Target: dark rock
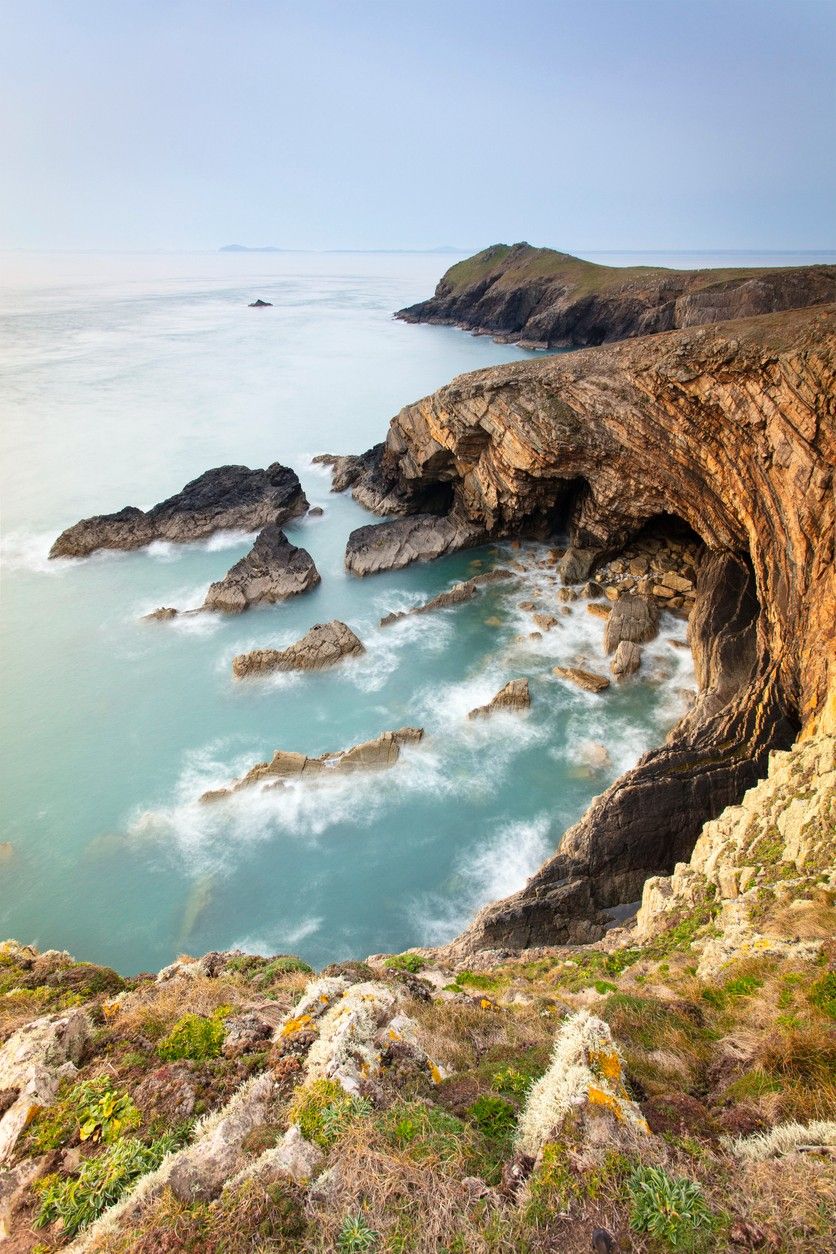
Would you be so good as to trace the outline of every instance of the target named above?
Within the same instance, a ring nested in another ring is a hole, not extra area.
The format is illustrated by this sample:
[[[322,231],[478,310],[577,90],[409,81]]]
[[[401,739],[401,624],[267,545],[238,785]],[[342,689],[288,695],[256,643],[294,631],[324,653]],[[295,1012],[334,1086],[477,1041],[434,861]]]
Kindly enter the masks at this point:
[[[257,308],[272,307],[272,302],[268,302],[260,298],[250,303],[248,307],[253,308]]]
[[[81,521],[64,531],[53,544],[49,557],[84,557],[100,549],[134,550],[159,539],[182,543],[202,539],[220,530],[256,531],[272,523],[281,524],[306,512],[308,504],[295,471],[275,462],[265,470],[254,470],[241,466],[226,466],[208,471],[184,487],[182,491],[146,512],[134,507],[126,507],[115,514],[95,516]]]
[[[520,243],[511,246],[495,245],[447,270],[431,299],[401,310],[396,316],[405,321],[450,324],[538,347],[581,347],[668,330],[819,304],[836,299],[836,266],[815,265],[789,268],[754,268],[740,271],[631,268],[599,266],[564,253]]]
[[[308,550],[293,545],[278,525],[273,524],[265,527],[257,538],[251,551],[231,568],[223,579],[210,585],[204,603],[204,609],[239,614],[254,604],[278,602],[302,593],[317,585],[321,580]]]
[[[345,559],[346,569],[353,574],[363,576],[386,570],[400,569],[416,561],[428,561],[446,554],[483,543],[486,538],[485,530],[462,519],[424,514],[419,514],[357,529],[349,536]]]
[[[283,650],[265,649],[256,650],[234,657],[232,665],[233,673],[238,679],[252,674],[275,671],[323,669],[332,666],[347,656],[357,656],[365,652],[362,642],[346,624],[337,619],[328,623],[315,625],[300,639]]]
[[[425,603],[407,610],[391,612],[380,619],[379,626],[387,626],[410,615],[425,613],[454,606],[472,600],[482,586],[513,578],[513,573],[505,568],[496,568],[453,585]]]
[[[558,572],[566,584],[579,584],[586,580],[596,560],[600,555],[599,550],[570,547],[558,561],[556,567]],[[588,591],[584,595],[596,595]]]

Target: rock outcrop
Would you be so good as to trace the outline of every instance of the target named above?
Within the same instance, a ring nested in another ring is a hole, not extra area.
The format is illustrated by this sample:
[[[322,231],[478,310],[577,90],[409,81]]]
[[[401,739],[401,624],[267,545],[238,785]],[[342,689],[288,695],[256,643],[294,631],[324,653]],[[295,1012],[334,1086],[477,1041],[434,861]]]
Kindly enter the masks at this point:
[[[472,709],[468,714],[468,719],[472,720],[488,717],[496,712],[517,711],[529,708],[531,704],[529,685],[527,679],[514,679],[504,685],[487,704]]]
[[[495,568],[455,584],[424,603],[403,611],[393,611],[381,618],[379,626],[387,626],[411,615],[427,613],[468,602],[476,596],[480,587],[513,578],[513,572],[504,568]]]
[[[420,742],[424,734],[422,728],[406,727],[395,731],[387,731],[372,739],[338,752],[312,757],[294,751],[276,750],[271,761],[257,764],[228,788],[208,791],[200,797],[202,802],[214,802],[255,784],[264,784],[268,787],[281,787],[285,780],[313,780],[326,778],[332,775],[361,771],[386,769],[395,765],[404,745]]]
[[[308,503],[295,472],[275,462],[265,469],[252,470],[243,466],[223,466],[206,472],[186,485],[181,492],[146,511],[129,506],[113,514],[96,516],[82,520],[63,532],[52,545],[49,557],[84,557],[100,549],[133,550],[158,540],[182,543],[203,539],[220,530],[257,531],[271,523],[280,525],[307,512]]]
[[[406,321],[450,324],[536,347],[582,347],[679,328],[819,304],[836,299],[836,265],[819,265],[783,268],[676,270],[659,267],[613,267],[595,264],[564,253],[520,243],[512,246],[495,245],[451,267],[441,279],[432,298],[400,311],[396,316]]]
[[[688,628],[701,690],[698,701],[661,746],[607,790],[564,838],[559,852],[516,897],[487,908],[461,942],[466,950],[594,938],[607,925],[609,909],[637,899],[648,876],[664,873],[689,856],[702,824],[740,797],[765,769],[769,749],[789,746],[801,726],[814,727],[822,717],[829,686],[835,685],[833,572],[836,361],[836,306],[824,306],[646,338],[614,346],[476,372],[401,411],[392,422],[381,459],[382,473],[401,478],[404,493],[425,492],[434,480],[451,488],[451,515],[492,536],[525,532],[548,518],[568,529],[573,550],[586,550],[581,568],[607,562],[659,515],[683,520],[703,545]]]
[[[320,583],[320,577],[312,558],[306,549],[292,545],[278,524],[271,524],[262,530],[249,553],[232,566],[223,579],[212,584],[208,590],[203,609],[231,613],[239,613],[256,604],[279,602],[307,591]]]
[[[275,671],[324,669],[336,664],[344,658],[363,654],[366,650],[358,637],[346,624],[337,619],[325,624],[316,624],[301,638],[283,650],[259,649],[235,656],[232,663],[232,670],[237,679],[251,675]]]
[[[558,678],[564,679],[585,690],[594,693],[599,693],[605,690],[610,686],[609,681],[606,677],[594,672],[579,667],[569,666],[557,666],[552,669]]]
[[[345,555],[345,568],[354,575],[363,576],[383,571],[400,569],[417,561],[426,561],[482,543],[487,538],[483,528],[462,518],[424,514],[412,516],[360,527],[350,534]]]

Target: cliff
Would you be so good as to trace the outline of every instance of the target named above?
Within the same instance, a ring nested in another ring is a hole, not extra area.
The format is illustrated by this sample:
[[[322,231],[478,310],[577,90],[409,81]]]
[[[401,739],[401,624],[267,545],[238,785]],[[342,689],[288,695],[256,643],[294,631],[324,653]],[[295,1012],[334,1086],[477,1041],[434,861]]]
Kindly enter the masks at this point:
[[[786,268],[753,268],[678,270],[648,266],[620,268],[595,264],[562,252],[523,244],[493,246],[451,267],[442,277],[432,298],[397,312],[404,321],[452,324],[472,331],[540,347],[582,347],[679,328],[818,304],[836,299],[836,266],[815,265]]]
[[[827,306],[654,336],[624,344],[486,370],[460,378],[395,416],[378,459],[365,471],[364,496],[412,502],[416,512],[445,485],[449,497],[444,538],[453,519],[459,535],[509,536],[566,527],[584,572],[616,553],[651,519],[672,515],[686,522],[705,544],[689,631],[701,690],[696,705],[661,745],[597,799],[582,820],[565,835],[559,851],[518,895],[487,908],[460,943],[463,951],[593,939],[600,934],[615,906],[638,899],[646,879],[689,857],[702,824],[740,797],[765,771],[768,752],[834,719],[826,703],[836,687],[833,475],[836,462],[836,308]],[[391,534],[411,520],[398,518],[377,528],[391,551]],[[355,536],[349,543],[353,570],[361,560]]]

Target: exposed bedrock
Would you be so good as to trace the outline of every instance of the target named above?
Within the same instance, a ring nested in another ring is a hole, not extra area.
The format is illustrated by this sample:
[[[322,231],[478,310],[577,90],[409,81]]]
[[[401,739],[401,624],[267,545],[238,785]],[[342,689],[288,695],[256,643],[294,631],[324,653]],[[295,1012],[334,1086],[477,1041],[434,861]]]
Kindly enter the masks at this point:
[[[324,624],[316,624],[302,637],[284,649],[257,649],[235,656],[232,663],[232,671],[236,678],[276,671],[327,669],[346,657],[362,655],[365,651],[363,644],[348,625],[336,619]]]
[[[84,557],[100,549],[133,550],[157,540],[184,542],[199,540],[221,530],[257,531],[271,523],[282,524],[307,512],[308,503],[297,476],[291,468],[275,463],[264,469],[252,470],[243,466],[225,466],[209,470],[185,486],[182,491],[146,511],[129,506],[113,514],[101,515],[82,520],[66,530],[56,539],[50,551],[49,557]]]
[[[813,305],[836,299],[836,267],[824,265],[794,267],[676,270],[659,267],[614,267],[595,264],[567,254],[522,243],[511,246],[497,244],[451,267],[441,279],[432,298],[400,311],[396,316],[406,321],[454,324],[470,330],[536,346],[583,347],[680,328]]]
[[[833,479],[836,456],[836,306],[826,306],[667,334],[554,358],[523,362],[470,374],[400,412],[392,422],[381,461],[385,474],[400,476],[404,493],[440,474],[453,491],[452,513],[490,536],[526,529],[533,518],[549,516],[568,529],[573,546],[598,552],[592,566],[623,546],[651,519],[668,514],[686,522],[705,544],[690,627],[700,688],[698,701],[667,739],[610,788],[563,839],[560,852],[514,897],[487,908],[459,944],[463,950],[589,939],[600,933],[606,908],[638,898],[644,879],[688,857],[702,824],[738,797],[764,771],[769,748],[789,745],[801,725],[810,731],[820,719],[836,673],[834,656]]]
[[[426,561],[482,543],[487,539],[487,532],[480,525],[465,518],[452,515],[441,517],[430,514],[419,514],[359,528],[350,534],[346,549],[345,568],[354,575],[363,576],[387,570],[400,569],[417,561]]]
[[[203,609],[238,614],[255,604],[276,603],[309,590],[319,584],[320,576],[308,551],[291,543],[278,525],[269,525],[262,530],[249,553],[232,566],[223,579],[211,584],[204,601]]]

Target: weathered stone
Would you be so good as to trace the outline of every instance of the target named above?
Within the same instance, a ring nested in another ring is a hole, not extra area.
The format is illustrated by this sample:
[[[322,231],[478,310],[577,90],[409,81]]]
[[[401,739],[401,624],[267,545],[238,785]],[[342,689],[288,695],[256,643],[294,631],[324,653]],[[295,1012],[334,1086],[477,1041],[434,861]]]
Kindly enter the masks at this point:
[[[604,646],[607,653],[613,653],[622,641],[636,643],[642,643],[653,639],[658,632],[659,610],[653,603],[645,598],[634,596],[627,596],[618,600],[613,606],[612,611],[607,620],[604,635]]]
[[[533,614],[533,621],[540,630],[546,632],[557,626],[560,626],[559,620],[553,614],[541,612]]]
[[[513,578],[513,572],[504,568],[496,568],[476,575],[465,581],[459,582],[422,604],[403,611],[391,612],[380,619],[379,626],[387,626],[410,615],[431,612],[460,604],[472,600],[481,586]]]
[[[587,548],[569,547],[556,564],[557,571],[566,584],[579,584],[586,580],[596,560],[600,555],[596,549]]]
[[[292,545],[278,525],[270,525],[263,529],[250,552],[231,567],[224,578],[210,586],[204,602],[204,609],[230,613],[239,613],[258,603],[275,603],[305,592],[319,583],[321,579],[308,550]]]
[[[386,570],[400,569],[417,561],[428,561],[448,553],[475,546],[486,539],[485,530],[462,519],[425,514],[357,528],[349,537],[345,558],[346,569],[352,574],[364,576]]]
[[[254,650],[237,656],[232,661],[233,674],[238,678],[254,674],[276,671],[323,669],[335,665],[344,658],[363,654],[365,649],[361,641],[346,624],[337,619],[325,624],[317,624],[298,640],[283,650],[265,649]]]
[[[89,1036],[89,1025],[86,1015],[78,1010],[36,1018],[13,1033],[0,1048],[0,1089],[18,1094],[0,1117],[0,1166],[9,1160],[21,1133],[39,1108],[51,1106],[56,1097],[61,1077],[75,1072]]]
[[[641,649],[639,645],[630,641],[622,640],[616,648],[610,667],[612,674],[617,678],[634,673],[639,670],[641,663]]]
[[[474,719],[487,717],[496,712],[511,710],[520,710],[530,707],[531,701],[528,681],[524,679],[516,679],[510,681],[485,705],[474,708],[468,714],[468,719]]]
[[[611,604],[604,604],[596,602],[592,602],[586,605],[587,613],[605,620],[610,616],[613,608]]]
[[[556,676],[567,680],[588,691],[598,693],[610,687],[610,681],[604,676],[576,667],[555,666],[553,670]]]
[[[259,783],[272,784],[288,779],[322,779],[331,774],[389,768],[397,763],[402,745],[419,742],[423,737],[423,729],[407,727],[394,731],[388,731],[373,739],[338,752],[312,757],[293,751],[277,750],[270,762],[257,764],[226,790],[213,789],[201,796],[202,802],[214,802],[241,789]]]
[[[62,533],[51,548],[49,557],[84,557],[100,549],[132,550],[156,540],[187,542],[202,539],[220,530],[256,531],[270,524],[279,525],[306,512],[308,504],[295,471],[276,462],[265,470],[254,470],[241,466],[226,466],[208,471],[184,487],[182,491],[145,512],[134,507],[127,507],[115,514],[97,516],[82,520]]]

